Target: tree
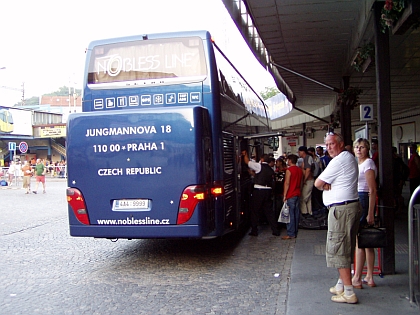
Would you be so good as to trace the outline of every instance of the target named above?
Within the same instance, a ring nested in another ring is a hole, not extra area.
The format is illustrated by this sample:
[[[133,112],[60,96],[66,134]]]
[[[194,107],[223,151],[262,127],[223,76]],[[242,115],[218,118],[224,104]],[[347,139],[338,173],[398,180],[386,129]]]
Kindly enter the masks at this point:
[[[34,96],[28,99],[25,99],[25,100],[24,104],[27,105],[39,105],[39,97]],[[12,106],[21,106],[22,104],[22,102],[17,102],[19,103],[16,103]]]
[[[264,100],[266,100],[276,95],[281,92],[275,87],[266,87],[265,90],[266,91],[260,92],[261,96]]]
[[[34,96],[28,99],[25,99],[25,105],[38,105],[39,103],[39,97]]]
[[[57,91],[47,94],[44,94],[44,96],[67,96],[69,95],[69,87],[65,86],[61,86]],[[77,95],[81,95],[81,89],[76,89],[75,91]],[[73,88],[70,88],[71,90],[71,94],[73,94]]]
[[[51,93],[45,94],[43,95],[46,96],[68,96],[69,94],[69,88],[66,86],[62,86],[56,91]],[[24,104],[27,105],[39,105],[40,100],[38,96],[35,96],[25,100]],[[79,97],[82,93],[82,89],[76,89],[75,92],[73,88],[72,87],[70,92],[73,96],[74,91]],[[19,102],[15,104],[13,105],[15,106],[21,106],[22,104],[23,103]]]

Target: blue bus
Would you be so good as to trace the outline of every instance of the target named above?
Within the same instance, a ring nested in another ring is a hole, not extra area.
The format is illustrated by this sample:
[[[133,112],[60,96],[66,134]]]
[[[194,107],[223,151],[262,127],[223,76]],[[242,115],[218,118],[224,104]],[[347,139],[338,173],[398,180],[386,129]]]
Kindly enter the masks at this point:
[[[160,238],[214,238],[239,229],[247,224],[249,215],[249,187],[251,179],[246,168],[240,160],[241,150],[259,146],[262,142],[244,136],[270,131],[265,103],[225,56],[206,31],[145,35],[95,41],[90,44],[87,53],[83,92],[83,112],[71,114],[67,123],[67,144],[68,185],[67,194],[69,213],[70,235],[114,239]]]

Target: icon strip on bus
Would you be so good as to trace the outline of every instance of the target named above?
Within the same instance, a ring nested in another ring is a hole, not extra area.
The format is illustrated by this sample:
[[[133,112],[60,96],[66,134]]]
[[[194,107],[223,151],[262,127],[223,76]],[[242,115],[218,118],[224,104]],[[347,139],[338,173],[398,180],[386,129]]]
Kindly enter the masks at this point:
[[[166,104],[175,104],[176,102],[176,94],[174,93],[167,93],[166,96]]]
[[[188,102],[193,103],[201,103],[201,92],[183,92],[181,93],[169,93],[163,94],[141,95],[137,95],[113,97],[108,98],[104,99],[94,99],[93,103],[94,105],[94,109],[97,110],[104,109],[104,107],[108,109],[119,107],[136,106],[162,105],[166,104],[171,105],[178,103],[187,104]]]
[[[115,108],[115,98],[106,98],[106,108]]]
[[[123,96],[124,97],[118,97],[117,100],[117,106],[120,107],[126,107],[127,105],[127,97]]]
[[[141,95],[141,104],[142,106],[146,106],[151,105],[152,101],[151,103],[151,95]]]
[[[102,109],[104,108],[104,104],[103,99],[95,99],[94,102],[94,109]]]
[[[153,104],[156,105],[163,105],[164,103],[163,94],[156,94],[154,95],[153,96]]]
[[[199,96],[201,96],[200,92],[191,92],[190,95],[190,101],[193,103],[199,103],[201,101],[201,97]]]
[[[178,103],[188,103],[188,93],[178,93]]]
[[[139,104],[139,97],[136,95],[132,96],[129,96],[129,106],[138,106]]]

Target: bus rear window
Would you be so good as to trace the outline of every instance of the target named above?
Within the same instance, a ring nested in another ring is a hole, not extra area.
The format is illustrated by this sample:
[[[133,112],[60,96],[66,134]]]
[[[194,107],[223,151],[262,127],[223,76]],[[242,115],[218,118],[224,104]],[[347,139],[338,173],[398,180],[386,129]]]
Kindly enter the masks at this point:
[[[88,72],[88,84],[98,84],[124,82],[130,85],[135,83],[135,81],[142,81],[160,79],[182,81],[200,78],[203,79],[206,75],[206,64],[204,54],[202,39],[198,37],[190,37],[186,38],[155,39],[116,43],[98,46],[93,47]]]

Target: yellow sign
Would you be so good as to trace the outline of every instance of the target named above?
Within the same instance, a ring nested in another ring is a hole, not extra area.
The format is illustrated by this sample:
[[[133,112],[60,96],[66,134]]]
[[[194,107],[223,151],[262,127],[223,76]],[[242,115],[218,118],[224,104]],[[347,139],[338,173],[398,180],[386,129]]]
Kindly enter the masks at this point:
[[[49,138],[58,137],[65,137],[66,135],[66,126],[56,126],[54,127],[41,127],[40,132],[40,136],[43,137],[51,137]]]

